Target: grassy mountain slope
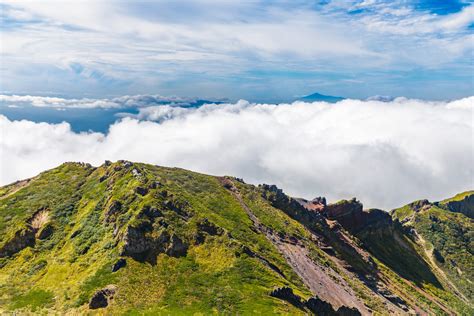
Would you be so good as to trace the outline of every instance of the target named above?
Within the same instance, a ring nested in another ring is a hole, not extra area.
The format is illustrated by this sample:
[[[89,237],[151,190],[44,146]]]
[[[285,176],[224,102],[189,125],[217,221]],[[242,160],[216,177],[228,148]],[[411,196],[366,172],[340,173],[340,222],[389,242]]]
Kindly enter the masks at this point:
[[[368,227],[377,227],[378,219],[372,223],[363,223],[356,231],[341,218],[335,219],[322,212],[315,212],[271,186],[252,186],[232,177],[215,177],[175,168],[170,168],[121,161],[105,164],[97,168],[82,163],[66,163],[33,178],[0,188],[0,312],[4,313],[117,314],[280,314],[337,313],[356,314],[355,308],[362,314],[445,313],[470,313],[472,298],[468,281],[454,281],[453,272],[471,277],[472,260],[469,245],[473,225],[465,216],[433,205],[430,214],[422,216],[408,210],[394,211],[395,222],[400,223],[395,236],[391,227],[386,234]],[[405,240],[392,251],[399,255],[409,246],[408,261],[397,261],[393,254],[384,252],[397,239]],[[426,253],[431,243],[445,260],[434,266]],[[442,228],[433,235],[425,216],[431,221],[435,215]],[[407,233],[412,222],[417,232],[427,243],[422,244]],[[459,230],[465,240],[460,245],[458,240],[444,235]],[[411,264],[413,260],[427,271],[418,273],[416,265],[404,272],[401,266]],[[445,222],[459,220],[459,228]],[[452,267],[451,259],[460,271]],[[372,240],[388,243],[379,245]],[[454,286],[457,292],[450,294]]]
[[[465,301],[473,302],[474,298],[474,263],[473,259],[474,239],[473,220],[458,209],[469,209],[474,197],[474,192],[470,191],[441,202],[431,203],[425,200],[412,203],[399,209],[393,210],[392,215],[403,227],[420,252],[424,255],[432,270],[445,287],[450,289]],[[466,205],[457,205],[457,209],[450,209],[452,201],[464,201]]]

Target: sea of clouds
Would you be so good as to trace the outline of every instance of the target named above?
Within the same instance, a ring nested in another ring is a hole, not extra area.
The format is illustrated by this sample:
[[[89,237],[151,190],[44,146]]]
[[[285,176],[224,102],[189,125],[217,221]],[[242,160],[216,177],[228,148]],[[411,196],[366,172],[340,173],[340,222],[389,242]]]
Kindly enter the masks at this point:
[[[231,175],[244,178],[247,183],[275,183],[290,195],[308,198],[325,195],[331,202],[343,198],[358,197],[366,207],[393,208],[417,199],[425,198],[438,200],[474,187],[474,96],[451,102],[432,102],[401,98],[386,102],[375,100],[346,100],[333,104],[318,102],[313,103],[295,102],[291,104],[257,104],[241,101],[234,104],[210,104],[195,108],[183,108],[165,105],[142,107],[136,115],[129,114],[112,125],[107,134],[91,132],[74,133],[68,123],[55,124],[26,121],[12,121],[0,114],[0,184],[5,184],[21,179],[31,177],[46,169],[55,167],[64,161],[81,161],[99,165],[105,160],[128,160],[182,168],[215,175]]]

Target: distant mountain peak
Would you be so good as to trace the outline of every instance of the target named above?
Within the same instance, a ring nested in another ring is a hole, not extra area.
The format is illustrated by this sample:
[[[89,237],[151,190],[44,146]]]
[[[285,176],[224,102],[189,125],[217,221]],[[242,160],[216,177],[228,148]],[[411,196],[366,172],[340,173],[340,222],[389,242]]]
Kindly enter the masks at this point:
[[[300,98],[299,97],[298,101],[313,102],[321,101],[324,102],[334,103],[345,99],[344,97],[334,96],[324,95],[317,92]]]

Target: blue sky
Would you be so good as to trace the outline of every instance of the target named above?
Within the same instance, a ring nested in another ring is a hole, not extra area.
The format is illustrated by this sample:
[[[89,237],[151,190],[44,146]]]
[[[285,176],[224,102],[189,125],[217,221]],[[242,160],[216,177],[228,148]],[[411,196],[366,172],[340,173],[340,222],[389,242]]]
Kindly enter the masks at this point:
[[[356,98],[364,98],[375,95],[386,95],[428,99],[454,99],[471,95],[473,90],[473,45],[474,5],[472,1],[443,0],[395,1],[350,1],[346,0],[322,1],[59,1],[43,1],[1,0],[1,52],[0,93],[78,98],[108,98],[122,95],[153,94],[238,99],[272,102],[288,101],[313,92]]]

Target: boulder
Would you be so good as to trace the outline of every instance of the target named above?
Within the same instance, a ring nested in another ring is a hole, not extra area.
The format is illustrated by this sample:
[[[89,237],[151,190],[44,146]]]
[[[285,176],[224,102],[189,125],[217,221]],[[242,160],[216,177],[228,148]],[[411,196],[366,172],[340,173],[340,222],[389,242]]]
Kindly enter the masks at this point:
[[[135,190],[136,193],[142,196],[146,195],[148,193],[148,189],[146,188],[140,187],[136,187]]]
[[[89,303],[89,308],[92,309],[104,308],[108,306],[110,302],[111,298],[112,299],[116,292],[116,286],[112,285],[108,285],[108,286],[102,289],[95,292],[91,299]]]

